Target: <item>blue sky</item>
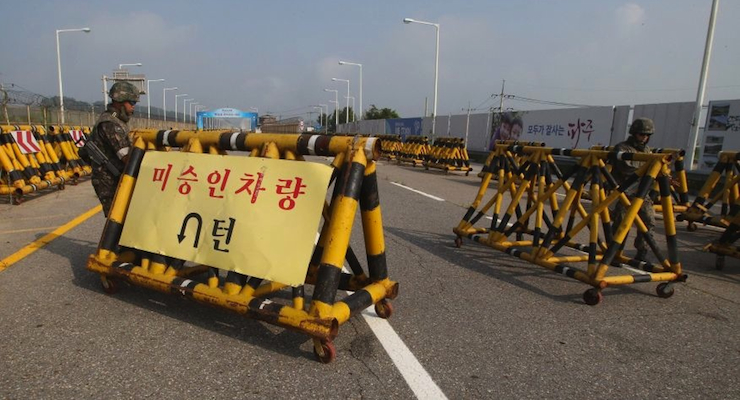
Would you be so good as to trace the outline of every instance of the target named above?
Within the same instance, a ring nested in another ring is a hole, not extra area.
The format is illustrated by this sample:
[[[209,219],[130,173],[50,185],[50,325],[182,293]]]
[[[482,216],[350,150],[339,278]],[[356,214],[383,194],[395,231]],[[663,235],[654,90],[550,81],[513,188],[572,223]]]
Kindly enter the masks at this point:
[[[130,71],[167,82],[152,84],[151,103],[161,107],[163,86],[175,86],[209,108],[231,107],[247,110],[251,107],[285,116],[304,115],[314,105],[334,98],[322,89],[339,89],[341,105],[347,84],[330,81],[332,77],[350,80],[350,90],[359,108],[359,68],[338,65],[339,59],[363,64],[363,105],[394,108],[404,117],[422,116],[426,97],[431,112],[434,83],[434,27],[401,23],[404,17],[440,23],[438,115],[458,114],[469,105],[482,111],[499,103],[489,96],[500,91],[505,78],[507,95],[577,104],[612,105],[695,100],[712,0],[636,0],[472,1],[460,2],[438,1],[228,1],[190,2],[129,0],[124,2],[27,0],[0,2],[0,15],[5,16],[0,28],[0,82],[16,84],[45,96],[58,95],[55,29],[90,27],[93,32],[61,34],[62,69],[65,95],[89,102],[102,99],[101,77],[123,63],[144,63]],[[721,0],[707,87],[707,100],[740,99],[740,1]],[[504,106],[519,109],[553,108],[509,99]],[[168,91],[168,104],[172,105],[174,93]]]

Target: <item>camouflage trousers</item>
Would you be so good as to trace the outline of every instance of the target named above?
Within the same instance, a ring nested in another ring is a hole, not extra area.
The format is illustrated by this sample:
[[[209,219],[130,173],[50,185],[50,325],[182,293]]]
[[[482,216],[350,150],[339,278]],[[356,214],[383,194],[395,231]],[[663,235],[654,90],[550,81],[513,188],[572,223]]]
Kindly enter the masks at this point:
[[[93,167],[92,184],[103,209],[105,216],[108,217],[118,185],[118,180],[106,170]]]
[[[634,243],[635,248],[640,252],[645,252],[650,250],[644,235],[648,235],[652,238],[655,225],[655,214],[653,206],[653,200],[647,195],[638,213],[638,215],[648,229],[646,234],[638,231]],[[625,217],[628,209],[618,201],[612,213],[613,218],[612,233],[616,233],[617,229],[621,222]],[[622,248],[626,242],[627,237],[626,237],[622,244]],[[630,196],[630,200],[632,201],[633,196]]]

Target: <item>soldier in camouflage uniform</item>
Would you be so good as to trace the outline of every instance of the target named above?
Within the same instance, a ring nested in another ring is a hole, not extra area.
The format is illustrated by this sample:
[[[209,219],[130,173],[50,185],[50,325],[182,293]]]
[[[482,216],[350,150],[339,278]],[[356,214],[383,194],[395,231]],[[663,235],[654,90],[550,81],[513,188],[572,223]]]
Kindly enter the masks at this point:
[[[630,136],[628,139],[616,145],[615,150],[620,152],[643,153],[651,153],[651,149],[647,144],[651,136],[654,132],[654,124],[652,120],[647,118],[639,118],[634,120],[629,130]],[[641,166],[643,162],[627,160],[617,160],[614,164],[611,173],[619,185],[623,182]],[[655,224],[655,218],[652,197],[648,194],[645,198],[638,214],[648,229],[646,234],[652,236]],[[642,261],[646,261],[649,247],[642,233],[638,232],[634,245],[637,250],[637,254],[634,258]],[[613,230],[615,233],[617,228],[626,215],[626,208],[622,204],[618,202],[614,210],[615,215],[613,226]]]
[[[139,92],[134,85],[125,81],[114,83],[109,92],[111,102],[97,120],[89,139],[97,145],[116,169],[122,173],[132,147],[127,123],[134,112],[134,106],[139,100]],[[92,163],[92,184],[101,203],[106,217],[108,216],[118,184],[120,176],[116,176],[103,165]]]

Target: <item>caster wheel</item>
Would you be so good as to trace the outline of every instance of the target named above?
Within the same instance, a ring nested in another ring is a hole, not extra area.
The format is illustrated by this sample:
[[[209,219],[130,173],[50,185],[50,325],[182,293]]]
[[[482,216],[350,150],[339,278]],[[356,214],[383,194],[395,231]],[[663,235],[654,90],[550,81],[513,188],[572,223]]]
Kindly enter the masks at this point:
[[[656,288],[656,292],[659,298],[667,298],[671,297],[674,293],[675,291],[673,285],[667,282],[664,282],[659,284]]]
[[[393,307],[391,303],[386,299],[384,299],[377,303],[376,303],[374,307],[377,315],[381,318],[386,319],[390,318],[393,313]]]
[[[692,222],[689,222],[687,226],[687,231],[692,232],[696,231],[697,230],[697,226],[696,223]]]
[[[58,186],[58,190],[65,190],[65,185],[63,184],[59,184]]]
[[[324,340],[314,339],[314,353],[318,361],[322,363],[326,364],[330,363],[335,360],[336,356],[336,349],[333,342]]]
[[[462,245],[463,241],[461,237],[456,237],[454,241],[455,245],[456,248],[460,248]]]
[[[724,268],[725,262],[725,256],[723,255],[717,255],[715,264],[715,268],[718,270],[722,270]]]
[[[12,203],[15,205],[19,205],[23,202],[23,198],[19,196],[14,196],[13,199]]]
[[[583,294],[583,299],[586,304],[592,306],[599,304],[603,299],[603,295],[600,290],[595,288],[587,289]]]
[[[469,176],[469,171],[466,171],[465,176]]]
[[[118,283],[114,280],[101,275],[101,281],[102,287],[105,293],[111,295],[112,295],[118,292],[119,288]]]

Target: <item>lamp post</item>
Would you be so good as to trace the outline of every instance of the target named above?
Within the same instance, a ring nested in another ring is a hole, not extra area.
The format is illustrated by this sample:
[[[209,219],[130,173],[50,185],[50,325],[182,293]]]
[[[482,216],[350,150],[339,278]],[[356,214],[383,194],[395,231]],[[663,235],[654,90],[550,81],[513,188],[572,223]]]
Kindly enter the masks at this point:
[[[167,119],[167,115],[166,117],[167,112],[166,107],[166,92],[169,91],[174,90],[178,90],[178,87],[172,87],[168,88],[164,88],[163,91],[163,102],[164,120],[166,123]]]
[[[200,110],[204,110],[206,108],[205,105],[196,105],[194,109],[195,115],[193,115],[192,120],[192,122],[197,123],[197,114]]]
[[[349,105],[350,85],[350,81],[346,79],[334,78],[332,78],[332,81],[336,81],[345,82],[347,83],[346,110],[347,109],[346,119],[346,123],[349,123]]]
[[[140,67],[144,64],[140,63],[121,63],[123,64],[119,64],[119,70],[123,68],[125,66],[135,66]]]
[[[64,125],[65,123],[64,102],[63,97],[63,90],[61,70],[60,44],[59,37],[59,33],[70,32],[83,32],[88,33],[92,30],[88,27],[83,28],[63,29],[56,30],[56,42],[57,58],[58,74],[59,92],[60,102],[61,124]]]
[[[147,98],[147,103],[148,115],[147,119],[150,120],[151,114],[151,102],[150,87],[150,83],[153,82],[162,82],[166,80],[164,79],[154,79],[152,80],[147,80],[147,92],[146,90]]]
[[[355,109],[355,97],[353,96],[345,96],[348,100],[351,99],[352,103],[353,117],[353,121],[351,122],[355,122],[356,120],[354,109]]]
[[[178,98],[181,97],[187,96],[189,94],[176,94],[175,97],[175,112],[174,121],[177,122],[178,110]],[[184,114],[184,110],[183,108],[183,112]]]
[[[324,119],[324,123],[325,133],[328,133],[328,126],[327,128],[328,122],[327,120],[328,116],[328,104],[319,104],[322,108],[323,111],[323,107],[326,107],[326,111]]]
[[[431,134],[432,138],[432,142],[434,142],[437,111],[437,107],[438,79],[438,66],[439,44],[439,34],[440,24],[434,23],[407,18],[403,18],[403,22],[407,24],[412,23],[416,23],[426,25],[434,26],[436,31],[436,37],[435,60],[435,70],[434,93],[434,100],[432,120],[432,130]]]
[[[323,107],[322,107],[319,105],[315,106],[312,106],[313,109],[319,109],[319,122],[322,126],[323,124],[323,115],[322,117],[323,111]]]
[[[186,103],[195,100],[194,98],[190,98],[188,99],[184,99],[183,102],[183,110],[182,115],[181,122],[185,123],[186,113]]]
[[[196,105],[201,104],[198,102],[193,102],[189,104],[189,121],[192,122],[193,118],[193,106]]]
[[[326,89],[325,87],[324,91],[327,92],[334,92],[335,94],[335,99],[332,103],[335,103],[335,132],[338,125],[338,90],[334,89]],[[329,101],[332,102],[331,100]]]
[[[344,61],[339,61],[339,65],[343,65],[358,66],[360,70],[359,97],[359,106],[361,114],[360,116],[360,120],[364,119],[363,118],[363,101],[362,89],[363,85],[362,74],[362,65],[363,64]]]

